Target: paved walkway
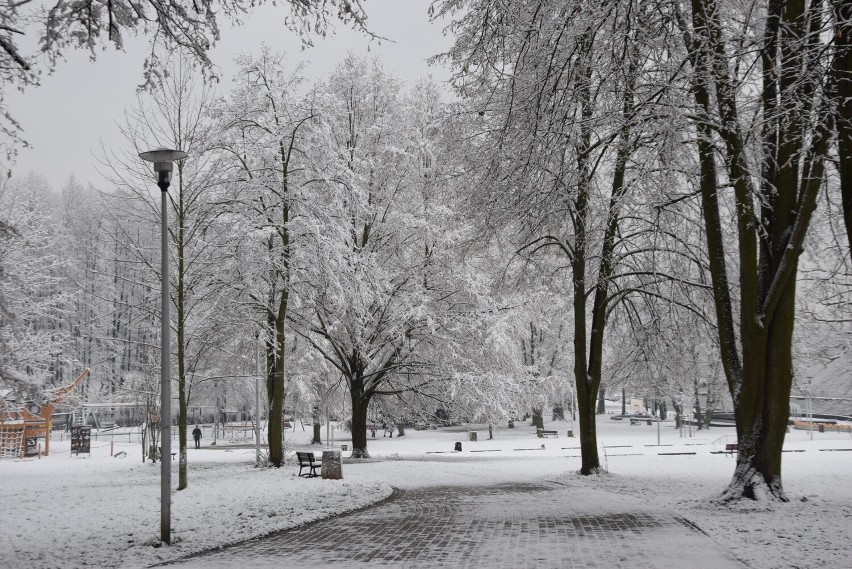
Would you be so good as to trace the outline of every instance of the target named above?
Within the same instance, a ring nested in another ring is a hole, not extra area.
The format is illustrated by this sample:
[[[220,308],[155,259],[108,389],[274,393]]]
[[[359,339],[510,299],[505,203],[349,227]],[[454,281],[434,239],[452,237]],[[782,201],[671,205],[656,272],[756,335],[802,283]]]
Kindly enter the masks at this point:
[[[518,567],[606,569],[676,567],[680,569],[741,569],[746,567],[685,519],[663,513],[628,512],[596,514],[572,510],[570,489],[555,484],[513,485],[483,487],[445,487],[396,492],[390,499],[367,509],[195,557],[169,566],[214,568],[277,567],[407,568],[456,567],[497,569]]]

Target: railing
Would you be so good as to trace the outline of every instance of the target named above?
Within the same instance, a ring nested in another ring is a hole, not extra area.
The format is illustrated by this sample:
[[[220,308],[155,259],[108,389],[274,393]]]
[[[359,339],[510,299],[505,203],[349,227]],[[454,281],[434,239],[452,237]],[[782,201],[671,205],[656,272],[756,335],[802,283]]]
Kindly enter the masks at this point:
[[[713,451],[723,450],[725,445],[738,442],[736,435],[723,435],[711,442],[710,444]]]

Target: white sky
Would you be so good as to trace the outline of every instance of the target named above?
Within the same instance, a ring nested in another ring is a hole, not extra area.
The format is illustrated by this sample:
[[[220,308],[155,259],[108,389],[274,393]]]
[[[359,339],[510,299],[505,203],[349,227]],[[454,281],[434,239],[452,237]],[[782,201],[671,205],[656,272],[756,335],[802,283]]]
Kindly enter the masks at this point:
[[[147,41],[126,38],[125,52],[117,52],[113,49],[100,53],[96,62],[92,63],[87,51],[67,52],[67,61],[61,64],[54,75],[44,78],[40,87],[28,89],[24,94],[8,92],[8,107],[25,129],[24,137],[33,148],[21,148],[13,172],[20,177],[32,171],[44,176],[56,190],[73,174],[79,180],[100,184],[95,169],[100,148],[124,143],[116,128],[125,110],[136,105],[136,86],[142,82],[142,65],[146,55]],[[274,50],[288,53],[295,63],[302,60],[309,62],[305,72],[309,80],[325,77],[348,52],[374,55],[381,58],[387,71],[409,82],[429,73],[438,79],[447,79],[447,70],[428,66],[425,59],[449,48],[452,39],[443,35],[442,24],[429,24],[427,11],[431,0],[369,0],[366,5],[370,30],[393,41],[377,43],[335,21],[336,34],[325,39],[315,38],[315,48],[302,51],[302,42],[282,24],[288,9],[284,7],[263,6],[240,27],[234,29],[228,24],[222,24],[222,38],[210,57],[220,70],[220,92],[227,92],[235,69],[231,60],[237,53],[258,53],[264,41]]]

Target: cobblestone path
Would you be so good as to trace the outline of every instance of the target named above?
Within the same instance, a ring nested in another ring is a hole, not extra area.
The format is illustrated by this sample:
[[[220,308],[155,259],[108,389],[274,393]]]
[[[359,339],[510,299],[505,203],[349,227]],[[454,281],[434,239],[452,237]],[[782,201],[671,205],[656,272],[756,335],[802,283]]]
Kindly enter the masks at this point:
[[[590,513],[571,510],[571,491],[556,485],[514,485],[485,487],[444,487],[398,492],[388,500],[370,508],[191,558],[169,566],[216,568],[299,567],[371,568],[380,567],[408,568],[455,567],[496,569],[524,567],[535,568],[597,569],[677,567],[681,569],[743,569],[743,565],[686,520],[664,513]]]

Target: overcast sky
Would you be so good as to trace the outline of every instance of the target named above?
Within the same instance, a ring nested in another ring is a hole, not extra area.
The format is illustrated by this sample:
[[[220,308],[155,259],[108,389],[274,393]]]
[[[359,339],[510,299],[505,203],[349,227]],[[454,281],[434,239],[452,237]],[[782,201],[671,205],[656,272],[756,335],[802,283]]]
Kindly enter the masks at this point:
[[[100,181],[95,170],[102,143],[107,146],[126,144],[115,125],[122,120],[124,109],[135,106],[137,85],[142,82],[142,65],[146,55],[147,41],[127,38],[125,52],[117,52],[113,49],[100,53],[96,62],[91,62],[87,52],[70,52],[53,76],[44,78],[40,87],[28,89],[24,94],[8,92],[9,108],[25,129],[24,137],[33,148],[21,148],[13,174],[23,176],[32,171],[44,176],[56,190],[73,174],[80,180],[99,185]],[[375,55],[381,58],[387,70],[409,82],[429,73],[441,81],[449,76],[446,70],[427,66],[426,59],[448,48],[452,40],[443,36],[442,25],[429,23],[427,11],[431,0],[369,0],[366,5],[370,30],[394,41],[378,43],[335,22],[336,35],[315,40],[315,47],[302,52],[302,42],[283,26],[286,8],[267,6],[261,8],[242,26],[235,29],[226,24],[222,26],[222,38],[211,58],[221,71],[220,93],[229,90],[234,71],[233,56],[239,53],[258,53],[263,42],[276,51],[285,51],[295,62],[302,60],[309,62],[306,73],[309,80],[324,77],[348,52]]]

